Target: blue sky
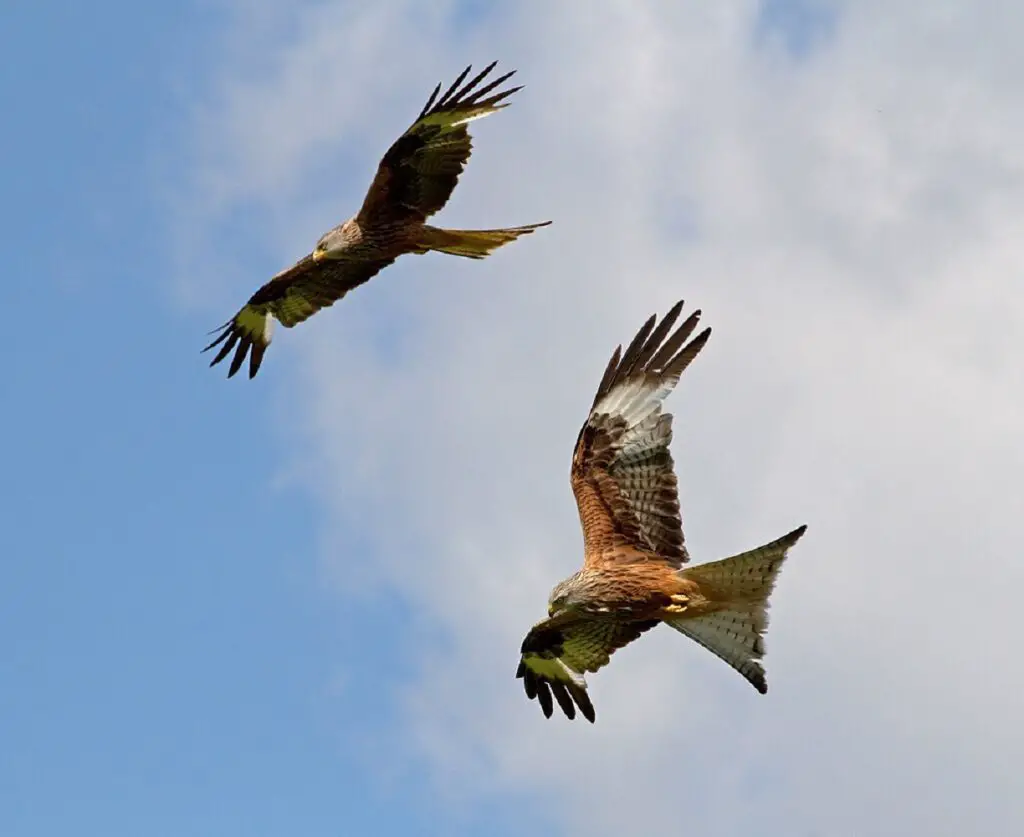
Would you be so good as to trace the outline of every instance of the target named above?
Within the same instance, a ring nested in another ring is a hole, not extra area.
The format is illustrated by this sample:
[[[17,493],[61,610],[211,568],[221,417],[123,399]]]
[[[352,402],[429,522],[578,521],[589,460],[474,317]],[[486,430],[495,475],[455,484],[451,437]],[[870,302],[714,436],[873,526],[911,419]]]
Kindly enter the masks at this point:
[[[3,514],[7,539],[0,592],[0,632],[4,634],[0,718],[0,832],[10,835],[267,834],[446,833],[421,785],[406,781],[390,786],[364,764],[375,743],[369,719],[385,717],[394,674],[375,663],[377,653],[392,650],[390,609],[364,604],[345,614],[326,596],[316,560],[315,509],[303,491],[271,486],[277,442],[268,417],[267,386],[231,386],[200,357],[210,312],[190,313],[177,302],[173,184],[188,175],[187,111],[216,56],[224,18],[201,4],[74,3],[15,4],[3,14],[0,95],[5,115],[0,211],[7,236],[1,263],[8,320],[2,393],[6,445]],[[333,662],[341,655],[364,679],[356,693],[339,702],[329,689]],[[255,283],[278,268],[262,262],[251,277]],[[244,231],[225,246],[245,247]]]
[[[1022,190],[1013,21],[963,11],[783,0],[637,12],[609,3],[591,17],[524,3],[482,16],[480,4],[208,3],[55,3],[10,3],[0,30],[0,151],[4,342],[5,553],[0,568],[0,835],[620,834],[635,826],[672,833],[680,801],[701,833],[867,833],[879,812],[902,833],[952,833],[987,811],[989,834],[1024,817],[1009,769],[1024,753],[1017,724],[992,733],[986,720],[1014,711],[1024,672],[1012,651],[1017,505],[1021,404],[1010,338],[1024,321],[1018,277]],[[513,681],[517,646],[552,584],[578,567],[579,535],[565,476],[571,442],[609,352],[647,316],[682,297],[703,308],[716,336],[671,402],[688,540],[701,560],[748,547],[806,521],[811,529],[776,596],[768,662],[770,696],[756,703],[718,662],[666,635],[635,645],[591,681],[600,720],[595,727],[544,722]],[[199,354],[209,330],[359,200],[375,160],[437,81],[495,56],[528,84],[509,111],[477,125],[473,164],[444,218],[452,227],[555,219],[555,226],[481,264],[411,257],[301,330],[278,330],[259,378],[227,380]],[[951,566],[967,552],[986,571],[958,582],[962,596],[994,603],[948,632],[934,630],[934,604],[949,593],[934,566]],[[397,51],[358,83],[352,72]],[[942,794],[938,804],[918,804],[922,788]],[[911,636],[909,659],[891,646]]]

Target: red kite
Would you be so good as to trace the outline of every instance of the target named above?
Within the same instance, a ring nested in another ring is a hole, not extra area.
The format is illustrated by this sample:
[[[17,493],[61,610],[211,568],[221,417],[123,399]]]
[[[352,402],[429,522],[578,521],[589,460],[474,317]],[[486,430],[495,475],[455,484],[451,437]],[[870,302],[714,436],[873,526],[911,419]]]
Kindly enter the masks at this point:
[[[683,306],[681,301],[656,326],[656,315],[646,322],[624,353],[616,348],[600,383],[590,414],[578,437],[571,467],[571,482],[582,524],[585,552],[583,569],[554,587],[549,598],[549,617],[533,626],[523,643],[516,677],[523,679],[527,697],[538,700],[546,717],[553,715],[552,694],[569,720],[575,718],[576,708],[591,722],[596,718],[583,675],[606,666],[612,653],[664,622],[714,653],[746,678],[761,693],[768,691],[762,664],[768,600],[787,552],[805,532],[805,525],[759,548],[726,559],[684,569],[689,557],[683,538],[676,478],[669,446],[672,435],[672,415],[662,412],[662,403],[710,337],[710,327],[685,344],[700,319],[696,310],[669,336]]]
[[[493,92],[515,72],[511,71],[477,88],[498,62],[494,62],[462,86],[471,68],[467,68],[439,99],[440,83],[435,89],[415,122],[386,152],[358,213],[321,237],[313,252],[267,282],[232,319],[219,328],[219,335],[203,352],[223,343],[210,365],[216,365],[235,349],[227,377],[233,377],[249,355],[249,378],[255,377],[270,341],[273,319],[290,328],[343,297],[404,254],[436,251],[480,260],[499,247],[551,222],[489,230],[451,230],[430,226],[424,222],[446,204],[471,153],[471,140],[466,125],[508,106],[500,103],[522,87]]]

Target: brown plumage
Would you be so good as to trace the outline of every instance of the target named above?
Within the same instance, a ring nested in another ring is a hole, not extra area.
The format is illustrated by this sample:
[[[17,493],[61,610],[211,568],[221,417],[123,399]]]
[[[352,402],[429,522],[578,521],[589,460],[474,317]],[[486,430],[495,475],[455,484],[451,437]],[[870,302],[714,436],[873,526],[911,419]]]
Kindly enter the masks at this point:
[[[415,122],[386,152],[358,213],[322,236],[314,251],[268,281],[232,319],[216,330],[219,336],[202,351],[223,344],[209,365],[220,363],[234,349],[227,377],[235,375],[248,355],[250,379],[258,372],[271,338],[273,319],[288,328],[298,324],[373,277],[403,254],[435,251],[475,259],[484,258],[495,249],[550,222],[487,230],[449,230],[429,226],[424,221],[443,207],[448,200],[471,153],[472,143],[466,125],[508,106],[502,102],[522,87],[497,90],[515,71],[509,72],[478,87],[498,62],[493,62],[466,83],[469,66],[439,98],[441,84],[437,85]]]
[[[523,642],[516,677],[523,679],[527,697],[538,700],[546,717],[551,717],[555,700],[570,720],[580,711],[592,723],[596,717],[583,675],[605,666],[613,653],[663,621],[691,638],[731,665],[763,694],[767,688],[762,664],[768,600],[787,550],[804,534],[805,525],[758,549],[719,561],[688,568],[673,461],[668,447],[672,436],[672,414],[662,413],[662,403],[709,338],[708,328],[686,343],[698,324],[700,312],[696,310],[672,333],[684,303],[680,302],[660,322],[652,315],[623,353],[618,347],[605,370],[589,415],[577,439],[570,476],[584,534],[584,568],[555,587],[549,598],[549,617],[533,627]]]

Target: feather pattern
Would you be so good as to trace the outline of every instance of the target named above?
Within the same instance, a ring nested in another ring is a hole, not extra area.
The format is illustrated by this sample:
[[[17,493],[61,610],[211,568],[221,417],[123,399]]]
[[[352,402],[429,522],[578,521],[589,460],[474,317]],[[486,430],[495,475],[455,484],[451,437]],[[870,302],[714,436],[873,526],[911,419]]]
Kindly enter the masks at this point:
[[[538,700],[546,717],[551,717],[553,709],[552,693],[569,720],[574,719],[576,706],[592,724],[597,716],[586,690],[584,672],[595,672],[607,664],[612,654],[658,624],[657,620],[624,623],[609,621],[581,620],[556,628],[557,620],[546,620],[533,627],[522,644],[520,661],[516,676],[523,680],[527,697]]]
[[[688,568],[681,574],[687,579],[697,582],[708,598],[725,603],[712,611],[694,618],[667,619],[667,623],[723,660],[742,675],[763,695],[768,689],[762,660],[765,652],[764,635],[768,625],[768,601],[788,551],[804,534],[807,526],[801,526],[775,541],[732,557]]]
[[[706,344],[710,328],[686,344],[698,324],[700,312],[696,310],[672,333],[684,303],[680,302],[660,321],[654,315],[643,325],[625,351],[615,350],[597,390],[589,417],[580,432],[573,458],[571,481],[583,529],[587,566],[631,554],[621,548],[641,551],[677,567],[688,561],[679,506],[677,480],[669,447],[672,437],[672,416],[662,411],[662,403],[678,382],[683,371]]]
[[[497,62],[493,62],[468,82],[461,84],[472,68],[468,67],[438,100],[439,84],[416,120],[385,154],[356,219],[360,225],[371,226],[413,220],[423,222],[447,203],[472,152],[472,142],[466,126],[469,122],[489,115],[507,106],[503,101],[522,87],[517,86],[489,95],[496,88],[513,75],[515,71],[505,73],[478,89],[474,89],[494,68]]]
[[[272,317],[286,327],[293,327],[323,308],[331,306],[353,289],[364,283],[393,262],[394,258],[371,260],[326,260],[317,262],[307,255],[291,268],[277,275],[258,290],[233,318],[218,329],[220,335],[202,350],[207,352],[219,344],[223,344],[211,362],[211,367],[222,361],[234,347],[235,351],[228,373],[229,378],[235,376],[251,349],[249,374],[250,379],[258,372],[265,352],[271,341]]]
[[[662,411],[662,403],[709,338],[710,328],[691,338],[700,318],[697,310],[676,328],[683,302],[677,303],[661,321],[652,315],[625,349],[617,347],[604,371],[588,417],[578,437],[572,461],[571,479],[584,535],[585,555],[583,568],[554,587],[549,596],[549,618],[533,626],[523,642],[516,676],[522,679],[527,698],[538,701],[546,717],[552,716],[556,702],[570,720],[579,712],[593,723],[595,716],[584,675],[606,666],[614,652],[663,621],[727,662],[763,694],[767,688],[762,662],[769,596],[788,550],[804,534],[804,525],[774,542],[724,560],[688,568],[672,457],[668,449],[672,434],[672,416]]]

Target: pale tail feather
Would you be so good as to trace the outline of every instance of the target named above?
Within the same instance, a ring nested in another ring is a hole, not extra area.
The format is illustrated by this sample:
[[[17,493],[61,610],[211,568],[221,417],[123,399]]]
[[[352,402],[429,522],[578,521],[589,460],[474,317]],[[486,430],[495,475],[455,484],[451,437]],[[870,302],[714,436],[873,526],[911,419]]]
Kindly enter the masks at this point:
[[[787,552],[803,534],[806,528],[802,526],[778,540],[755,549],[723,560],[681,570],[680,576],[697,582],[710,600],[718,605],[712,612],[696,617],[667,620],[667,624],[694,640],[738,671],[762,694],[767,691],[765,672],[761,663],[765,650],[763,637],[768,623],[768,600]]]
[[[535,229],[549,225],[551,221],[510,228],[485,230],[450,230],[424,225],[422,236],[419,242],[425,251],[432,250],[463,257],[478,259],[484,258],[494,250],[514,240],[523,235],[532,233]]]

